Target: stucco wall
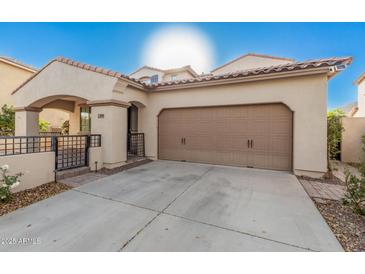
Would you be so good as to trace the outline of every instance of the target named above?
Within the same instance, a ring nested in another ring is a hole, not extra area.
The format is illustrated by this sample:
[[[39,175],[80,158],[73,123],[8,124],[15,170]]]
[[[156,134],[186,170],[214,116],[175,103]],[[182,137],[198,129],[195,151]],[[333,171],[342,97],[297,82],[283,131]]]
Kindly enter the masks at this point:
[[[13,189],[15,192],[31,188],[50,182],[54,181],[55,156],[54,152],[46,152],[42,153],[37,153],[27,154],[8,156],[0,156],[0,166],[6,164],[10,166],[9,173],[11,175],[21,172],[23,173],[23,176],[19,178],[21,182],[19,186]]]
[[[266,58],[255,56],[246,56],[242,58],[227,65],[220,68],[213,72],[214,75],[226,73],[230,72],[234,72],[239,70],[243,70],[262,67],[267,67],[277,65],[290,63],[292,61],[286,60],[276,59],[270,58]]]
[[[10,105],[14,105],[14,101],[11,95],[11,92],[33,74],[34,73],[5,63],[0,61],[0,105],[6,104]]]
[[[165,108],[203,106],[210,106],[280,102],[286,104],[294,113],[293,142],[293,167],[297,174],[304,174],[311,175],[306,172],[326,172],[327,168],[327,162],[326,157],[327,149],[327,121],[326,117],[327,103],[327,78],[325,74],[320,75],[296,77],[291,78],[260,81],[237,84],[199,88],[184,89],[173,91],[169,91],[153,92],[149,93],[148,105],[140,114],[140,132],[145,132],[146,151],[146,155],[155,159],[157,158],[158,128],[158,115],[161,110]]]
[[[342,135],[341,150],[341,160],[345,162],[354,163],[359,163],[365,157],[364,153],[362,149],[361,137],[365,134],[365,117],[353,118],[347,117],[342,120],[344,131]]]
[[[69,120],[70,115],[69,114],[68,112],[62,110],[54,109],[43,109],[39,114],[39,118],[48,122],[49,124],[50,122],[50,127],[54,127],[59,128],[61,127],[64,121]]]
[[[15,103],[17,107],[22,107],[31,105],[37,107],[41,107],[33,104],[33,103],[41,99],[53,96],[66,95],[76,96],[88,100],[103,100],[112,98],[112,90],[117,81],[117,78],[82,69],[59,62],[54,62],[14,94]],[[45,99],[41,104],[48,103]]]
[[[189,72],[185,71],[181,71],[181,72],[172,73],[168,73],[164,75],[162,81],[172,81],[172,78],[171,78],[174,74],[176,77],[175,81],[176,80],[189,79],[194,78]]]
[[[91,171],[95,171],[96,169],[99,170],[103,168],[103,148],[101,147],[90,147],[89,150],[89,166]]]

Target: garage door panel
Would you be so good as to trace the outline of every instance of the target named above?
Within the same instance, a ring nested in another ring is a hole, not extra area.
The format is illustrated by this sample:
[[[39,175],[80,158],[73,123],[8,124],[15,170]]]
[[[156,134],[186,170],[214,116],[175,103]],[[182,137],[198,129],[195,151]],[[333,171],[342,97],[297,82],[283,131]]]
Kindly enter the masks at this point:
[[[194,162],[240,166],[247,166],[283,170],[290,170],[292,161],[292,113],[284,104],[269,104],[263,105],[208,107],[164,110],[159,117],[159,155],[160,159],[183,160]],[[181,146],[181,137],[185,138],[185,144]],[[247,145],[249,140],[253,141],[252,147]]]

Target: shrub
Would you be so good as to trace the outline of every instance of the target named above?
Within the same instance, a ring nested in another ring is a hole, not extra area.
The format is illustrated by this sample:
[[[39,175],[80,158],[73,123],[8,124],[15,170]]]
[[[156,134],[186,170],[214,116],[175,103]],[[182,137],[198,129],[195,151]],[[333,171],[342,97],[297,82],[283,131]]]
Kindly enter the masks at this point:
[[[39,131],[42,132],[47,132],[49,128],[50,123],[42,119],[39,119]]]
[[[17,179],[22,175],[21,173],[14,175],[7,175],[9,167],[8,165],[4,165],[0,167],[0,177],[1,175],[0,181],[1,185],[0,186],[0,201],[7,201],[11,199],[11,189],[19,185],[20,183],[21,182]]]
[[[328,112],[327,115],[327,128],[328,126],[327,132],[328,156],[328,160],[332,159],[336,159],[336,158],[340,152],[340,147],[339,145],[341,141],[342,135],[342,133],[344,129],[342,125],[341,118],[345,117],[345,113],[341,110],[339,109],[335,109],[333,110]]]
[[[0,116],[0,132],[7,132],[9,133],[14,132],[15,128],[15,113],[12,107],[5,104],[1,107]]]
[[[354,212],[358,214],[365,215],[365,158],[363,158],[358,168],[360,174],[360,178],[352,174],[347,169],[345,172],[346,177],[345,181],[346,185],[346,191],[345,196],[343,200],[344,204],[350,206]],[[362,136],[362,149],[365,154],[365,136]]]
[[[345,196],[343,200],[344,204],[349,206],[352,208],[353,212],[358,214],[365,215],[365,179],[364,177],[360,178],[356,177],[357,176],[351,174],[347,169],[346,171],[346,180],[345,178],[346,186],[346,191]]]

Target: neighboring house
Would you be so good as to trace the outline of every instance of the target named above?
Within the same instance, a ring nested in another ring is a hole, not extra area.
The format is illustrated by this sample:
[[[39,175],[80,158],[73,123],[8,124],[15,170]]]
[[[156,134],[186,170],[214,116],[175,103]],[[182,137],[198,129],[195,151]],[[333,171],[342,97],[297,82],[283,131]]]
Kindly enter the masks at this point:
[[[357,102],[354,102],[347,104],[341,107],[338,108],[343,111],[345,113],[346,117],[353,117],[357,110]]]
[[[37,69],[19,62],[19,61],[12,59],[8,57],[4,57],[0,56],[0,107],[6,104],[12,107],[15,103],[10,93],[17,87],[37,72]],[[65,120],[69,119],[67,113],[63,111],[48,109],[44,109],[40,114],[40,118],[50,123],[50,127],[60,127]]]
[[[358,92],[358,100],[354,104],[349,112],[346,111],[347,117],[342,120],[344,129],[342,136],[341,147],[341,160],[345,162],[354,163],[358,163],[363,160],[365,160],[365,155],[363,151],[362,136],[365,136],[365,72],[353,83],[357,86]]]
[[[233,60],[216,68],[211,72],[213,75],[217,75],[227,73],[243,70],[253,69],[263,67],[268,67],[282,65],[295,62],[294,59],[287,58],[277,57],[266,55],[252,53],[248,53]]]
[[[145,155],[151,159],[161,159],[291,171],[298,175],[321,176],[327,171],[327,101],[328,81],[353,61],[350,57],[321,59],[299,62],[284,58],[253,54],[248,54],[234,60],[214,70],[209,75],[198,75],[189,67],[170,70],[162,70],[144,66],[129,76],[109,70],[84,64],[65,58],[58,58],[51,61],[13,92],[16,110],[16,135],[32,135],[37,133],[36,127],[38,114],[42,109],[51,106],[56,108],[70,110],[70,133],[89,133],[102,135],[102,160],[98,160],[98,167],[113,168],[124,165],[128,158],[132,133],[144,133]]]
[[[144,66],[138,69],[134,72],[128,75],[131,77],[139,80],[147,84],[174,81],[185,79],[189,79],[196,78],[198,75],[189,65],[179,68],[168,69],[164,70],[148,66]]]

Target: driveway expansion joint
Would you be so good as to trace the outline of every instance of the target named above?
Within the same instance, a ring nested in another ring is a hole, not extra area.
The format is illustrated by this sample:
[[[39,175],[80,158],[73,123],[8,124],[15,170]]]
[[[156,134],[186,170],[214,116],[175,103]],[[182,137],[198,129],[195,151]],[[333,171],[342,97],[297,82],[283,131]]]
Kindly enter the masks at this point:
[[[204,172],[195,180],[180,193],[161,211],[158,211],[159,213],[142,227],[139,231],[127,241],[125,242],[119,250],[120,252],[132,241],[146,228],[157,218],[162,214],[164,214],[166,209],[173,203],[182,195],[189,189],[194,185],[210,171],[213,169],[214,169],[214,167],[210,167]]]
[[[69,191],[76,191],[76,192],[91,196],[98,198],[107,200],[115,202],[126,205],[139,208],[142,209],[159,213],[161,213],[161,211],[145,207],[141,206],[126,202],[114,199],[109,197],[105,197],[100,195],[95,194],[86,192],[76,189],[72,189]]]
[[[200,221],[177,215],[176,215],[169,213],[163,212],[163,214],[179,218],[196,223],[197,223],[210,226],[221,229],[242,234],[244,235],[253,237],[269,241],[285,245],[301,249],[308,251],[318,252],[320,251],[309,248],[300,246],[293,244],[280,241],[264,237],[253,234],[246,232],[241,231],[233,229],[220,226],[213,224]]]
[[[147,210],[152,211],[158,214],[150,220],[138,231],[128,240],[126,241],[118,251],[120,252],[142,232],[146,228],[156,219],[163,214],[187,220],[188,221],[201,224],[206,225],[236,233],[242,234],[248,236],[257,238],[285,245],[301,249],[308,251],[318,252],[318,250],[313,250],[313,249],[300,246],[293,244],[280,241],[260,236],[246,232],[224,227],[209,223],[204,222],[173,214],[166,212],[167,209],[180,197],[205,176],[209,172],[214,169],[214,166],[208,169],[203,173],[172,200],[164,209],[160,210],[153,209],[149,208],[118,200],[113,199],[109,197],[104,197],[104,196],[86,192],[78,189],[71,189],[71,191],[75,191],[83,194],[88,195],[102,199],[116,202],[122,204]]]

